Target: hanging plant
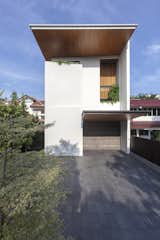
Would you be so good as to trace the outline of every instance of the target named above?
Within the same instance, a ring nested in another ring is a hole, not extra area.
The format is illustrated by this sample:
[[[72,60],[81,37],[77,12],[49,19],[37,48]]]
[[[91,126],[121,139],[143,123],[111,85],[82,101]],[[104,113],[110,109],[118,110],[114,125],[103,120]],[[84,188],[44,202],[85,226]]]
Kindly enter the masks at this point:
[[[112,104],[118,102],[119,100],[119,86],[117,85],[113,85],[115,86],[112,86],[108,93],[108,102],[109,100]]]
[[[59,65],[65,64],[69,65],[70,64],[80,64],[80,61],[72,61],[58,60],[53,61],[55,62]]]

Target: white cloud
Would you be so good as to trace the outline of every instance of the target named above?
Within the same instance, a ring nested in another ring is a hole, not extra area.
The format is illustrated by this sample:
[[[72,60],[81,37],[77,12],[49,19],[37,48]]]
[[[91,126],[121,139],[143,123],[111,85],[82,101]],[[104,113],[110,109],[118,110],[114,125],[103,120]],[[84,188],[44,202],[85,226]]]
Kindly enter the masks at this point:
[[[35,82],[39,80],[40,78],[40,76],[36,76],[36,74],[32,73],[29,74],[27,71],[25,74],[24,70],[22,73],[19,69],[12,69],[6,68],[2,67],[4,68],[0,68],[0,72],[1,78],[2,80],[2,77],[8,78],[11,81],[10,84],[14,83],[12,82],[15,81],[22,81],[26,80],[28,81]]]
[[[145,53],[146,54],[152,55],[156,54],[160,54],[160,43],[154,43],[156,44],[152,44],[148,46],[147,47]]]

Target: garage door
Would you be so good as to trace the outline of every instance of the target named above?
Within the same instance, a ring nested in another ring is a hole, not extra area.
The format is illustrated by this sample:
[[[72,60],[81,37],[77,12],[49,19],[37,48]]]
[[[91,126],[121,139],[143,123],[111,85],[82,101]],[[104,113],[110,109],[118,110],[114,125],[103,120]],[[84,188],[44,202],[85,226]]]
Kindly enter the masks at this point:
[[[88,121],[84,121],[83,130],[83,146],[84,150],[120,150],[120,122],[104,122],[100,121],[96,122]]]

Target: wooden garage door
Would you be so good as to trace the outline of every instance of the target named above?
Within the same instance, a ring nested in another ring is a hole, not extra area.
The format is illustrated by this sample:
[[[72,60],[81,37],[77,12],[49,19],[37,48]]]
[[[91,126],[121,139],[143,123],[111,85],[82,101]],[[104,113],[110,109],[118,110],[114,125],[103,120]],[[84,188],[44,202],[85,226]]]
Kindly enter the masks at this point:
[[[84,150],[109,150],[107,149],[114,150],[120,150],[120,122],[98,122],[86,121],[84,122],[83,131],[83,146]]]

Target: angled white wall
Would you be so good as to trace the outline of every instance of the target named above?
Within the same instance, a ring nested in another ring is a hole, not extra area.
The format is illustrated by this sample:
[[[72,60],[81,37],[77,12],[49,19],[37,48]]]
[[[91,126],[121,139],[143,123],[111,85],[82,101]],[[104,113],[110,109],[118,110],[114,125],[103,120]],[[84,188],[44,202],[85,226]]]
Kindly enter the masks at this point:
[[[100,110],[113,111],[120,110],[120,102],[114,103],[114,104],[103,102],[105,103],[100,102],[100,60],[105,59],[118,59],[118,56],[102,56],[104,57],[98,56],[100,57],[86,57],[82,58],[78,57],[70,58],[64,58],[61,60],[68,61],[79,61],[82,66],[82,93],[82,109],[85,110],[91,110],[96,111]],[[53,59],[53,61],[57,60],[59,59]]]
[[[130,43],[129,40],[127,44],[120,55],[118,63],[118,74],[120,89],[120,110],[125,111],[129,111],[130,109]],[[126,120],[121,122],[121,150],[127,153],[131,152],[130,151],[130,120]]]
[[[82,102],[82,65],[78,64],[65,64],[59,65],[56,63],[50,61],[45,63],[45,117],[46,115],[45,121],[46,125],[54,122],[54,125],[45,130],[45,146],[46,150],[56,155],[82,155],[82,142],[83,136],[82,129],[81,116],[82,108],[81,110]]]
[[[126,153],[129,154],[130,152],[130,120],[123,120],[125,121],[121,121],[121,125],[120,126],[121,130],[120,141],[121,150]]]
[[[127,44],[120,55],[118,63],[118,74],[120,89],[120,110],[130,110],[130,42],[127,43]]]
[[[118,102],[114,104],[104,102],[103,104],[100,100],[100,63],[101,59],[111,59],[114,57],[108,57],[110,56],[106,57],[101,57],[87,58],[83,58],[82,57],[81,62],[83,66],[83,109],[86,110],[97,110],[116,111],[120,110],[120,103]]]

